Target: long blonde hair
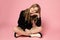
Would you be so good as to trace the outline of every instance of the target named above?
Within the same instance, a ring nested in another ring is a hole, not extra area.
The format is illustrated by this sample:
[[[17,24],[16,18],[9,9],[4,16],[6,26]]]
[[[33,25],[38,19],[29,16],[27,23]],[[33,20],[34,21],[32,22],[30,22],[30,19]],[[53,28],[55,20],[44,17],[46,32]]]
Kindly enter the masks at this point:
[[[33,4],[31,7],[26,9],[24,14],[25,18],[26,21],[31,22],[32,20],[36,20],[34,21],[37,22],[37,18],[33,19],[30,17],[30,9],[33,7],[38,7],[38,9],[37,14],[38,12],[41,16],[40,11],[41,9],[39,5],[37,4]]]

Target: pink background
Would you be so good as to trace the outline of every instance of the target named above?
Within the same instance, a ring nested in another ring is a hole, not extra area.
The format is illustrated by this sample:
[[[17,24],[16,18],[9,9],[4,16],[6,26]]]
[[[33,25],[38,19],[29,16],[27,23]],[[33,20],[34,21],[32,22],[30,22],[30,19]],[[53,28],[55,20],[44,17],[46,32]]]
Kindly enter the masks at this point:
[[[0,0],[0,40],[60,40],[60,11],[59,13],[60,7],[60,0]],[[17,27],[17,22],[19,15],[20,11],[25,9],[29,7],[33,4],[35,3],[38,3],[41,7],[41,11],[42,23],[43,31],[42,29],[43,38],[33,38],[25,37],[21,38],[23,37],[15,38],[13,34],[14,34],[13,29],[16,25]]]

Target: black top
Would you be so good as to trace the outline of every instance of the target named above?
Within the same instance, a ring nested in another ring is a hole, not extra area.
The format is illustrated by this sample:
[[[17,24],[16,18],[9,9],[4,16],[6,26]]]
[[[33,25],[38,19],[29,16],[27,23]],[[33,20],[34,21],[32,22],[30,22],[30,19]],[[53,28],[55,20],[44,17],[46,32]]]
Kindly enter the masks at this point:
[[[20,15],[19,16],[18,23],[18,27],[20,27],[25,31],[26,28],[29,29],[33,28],[32,27],[32,23],[30,22],[29,24],[28,21],[25,21],[25,17],[23,16],[24,12],[25,11],[21,11]],[[39,28],[41,25],[41,18],[37,18],[38,21],[35,23]]]

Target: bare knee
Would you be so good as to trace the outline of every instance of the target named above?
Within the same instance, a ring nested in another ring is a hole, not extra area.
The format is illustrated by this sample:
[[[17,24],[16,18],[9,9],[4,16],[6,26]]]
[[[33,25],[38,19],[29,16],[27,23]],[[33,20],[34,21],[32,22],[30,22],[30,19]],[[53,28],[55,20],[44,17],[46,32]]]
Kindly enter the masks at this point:
[[[15,31],[13,32],[15,32],[19,31],[18,30],[17,26],[16,28],[15,26],[13,30]]]
[[[25,32],[19,27],[14,27],[14,32],[15,32],[19,35],[25,35]]]
[[[42,27],[37,27],[37,28],[39,31],[40,33],[42,31]]]

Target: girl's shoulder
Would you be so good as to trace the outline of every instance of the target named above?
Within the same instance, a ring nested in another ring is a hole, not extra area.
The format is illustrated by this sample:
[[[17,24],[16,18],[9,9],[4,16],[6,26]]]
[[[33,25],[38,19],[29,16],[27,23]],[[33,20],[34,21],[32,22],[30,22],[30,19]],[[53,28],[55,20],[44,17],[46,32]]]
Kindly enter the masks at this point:
[[[23,10],[19,12],[21,13],[19,14],[23,14],[25,11],[26,10]]]
[[[21,18],[24,14],[25,10],[24,10],[20,11],[19,17],[20,16]]]

